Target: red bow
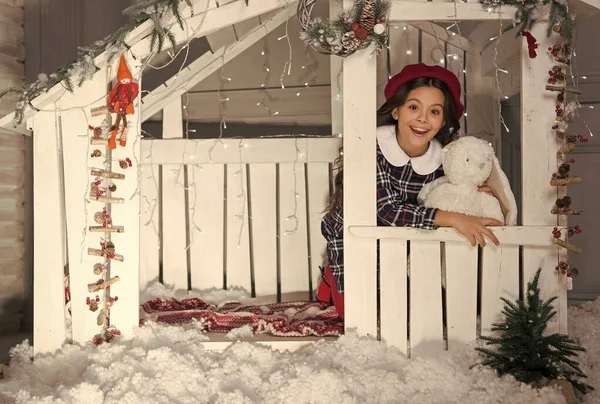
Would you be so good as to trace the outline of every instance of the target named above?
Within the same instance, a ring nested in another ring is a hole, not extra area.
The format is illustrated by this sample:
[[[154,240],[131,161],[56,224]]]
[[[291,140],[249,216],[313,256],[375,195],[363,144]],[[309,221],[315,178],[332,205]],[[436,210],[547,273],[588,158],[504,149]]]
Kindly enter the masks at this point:
[[[536,39],[532,36],[530,32],[526,31],[522,31],[522,36],[525,36],[527,40],[529,57],[534,59],[537,55],[536,50],[537,49],[539,45],[536,43]]]

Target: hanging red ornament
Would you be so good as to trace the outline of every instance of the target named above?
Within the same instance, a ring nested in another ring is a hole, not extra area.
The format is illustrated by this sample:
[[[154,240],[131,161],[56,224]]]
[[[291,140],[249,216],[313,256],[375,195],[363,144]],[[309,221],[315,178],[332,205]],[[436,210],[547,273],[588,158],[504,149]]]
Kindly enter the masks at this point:
[[[527,41],[529,57],[534,59],[537,55],[536,50],[537,49],[539,45],[536,43],[537,41],[530,32],[526,31],[522,31],[522,36],[525,36]]]

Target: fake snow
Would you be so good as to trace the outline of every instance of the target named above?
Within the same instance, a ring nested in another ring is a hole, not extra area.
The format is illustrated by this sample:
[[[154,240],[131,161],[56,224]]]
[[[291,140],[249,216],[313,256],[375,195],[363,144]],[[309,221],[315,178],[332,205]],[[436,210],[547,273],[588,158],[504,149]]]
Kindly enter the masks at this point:
[[[206,339],[198,322],[176,327],[151,322],[136,330],[133,340],[93,346],[66,345],[54,355],[40,356],[32,363],[32,350],[27,340],[12,349],[10,365],[0,383],[0,403],[56,404],[77,403],[221,403],[225,404],[268,403],[321,403],[325,404],[352,403],[461,403],[559,404],[565,402],[559,391],[552,388],[536,390],[509,377],[500,378],[490,369],[474,365],[479,358],[473,347],[465,346],[456,351],[443,353],[433,358],[408,359],[396,349],[371,339],[348,334],[333,342],[320,341],[293,352],[280,352],[248,341],[236,341],[223,352],[205,350],[200,343]],[[600,388],[600,299],[595,302],[569,308],[570,333],[589,350],[579,358],[584,370],[590,376],[589,383]],[[240,291],[215,293],[209,298],[204,294],[200,297],[215,304],[246,297]],[[146,297],[172,297],[172,291],[155,285],[147,291]],[[244,328],[230,331],[228,338],[238,339],[252,336]],[[586,403],[600,402],[600,393],[592,392],[583,398]]]

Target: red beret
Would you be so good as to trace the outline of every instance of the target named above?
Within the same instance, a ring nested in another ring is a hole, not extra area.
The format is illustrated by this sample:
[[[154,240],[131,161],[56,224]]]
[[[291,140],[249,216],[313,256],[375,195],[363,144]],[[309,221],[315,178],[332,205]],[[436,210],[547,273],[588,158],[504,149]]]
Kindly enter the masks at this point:
[[[462,117],[464,111],[464,107],[461,102],[461,87],[458,78],[450,71],[440,66],[429,66],[422,63],[405,66],[402,71],[391,78],[385,87],[384,94],[387,101],[397,92],[401,85],[411,80],[418,78],[434,78],[443,81],[448,87],[452,95],[456,105],[456,111],[458,120]]]

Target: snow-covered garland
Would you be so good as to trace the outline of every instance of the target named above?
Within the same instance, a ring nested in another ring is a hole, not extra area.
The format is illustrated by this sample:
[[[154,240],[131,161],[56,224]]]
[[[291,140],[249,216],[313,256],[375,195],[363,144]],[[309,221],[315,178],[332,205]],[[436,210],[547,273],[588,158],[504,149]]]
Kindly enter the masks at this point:
[[[546,35],[548,38],[553,31],[558,32],[565,38],[566,42],[571,42],[574,22],[568,11],[566,0],[481,0],[484,5],[492,9],[502,6],[512,6],[517,7],[517,11],[511,24],[506,27],[505,32],[515,28],[517,29],[517,36],[529,31],[538,20],[549,19]]]
[[[23,121],[26,108],[37,109],[30,103],[36,98],[60,83],[68,90],[72,92],[75,85],[79,86],[91,79],[99,69],[95,63],[95,57],[106,52],[107,63],[112,61],[115,56],[121,54],[130,47],[125,41],[128,34],[136,28],[149,20],[153,22],[150,48],[160,52],[163,48],[166,40],[175,48],[175,38],[168,25],[169,17],[174,16],[180,28],[184,30],[184,23],[180,8],[184,3],[191,7],[191,0],[137,0],[135,4],[123,10],[122,14],[127,17],[130,22],[105,38],[87,46],[79,47],[77,53],[77,60],[66,64],[50,75],[40,74],[36,81],[21,88],[12,87],[0,92],[0,99],[8,94],[16,94],[15,114],[13,121],[14,126],[20,125]]]
[[[363,49],[374,43],[377,51],[383,49],[386,45],[388,37],[388,30],[387,23],[390,7],[389,0],[356,0],[352,9],[339,15],[334,19],[311,18],[311,12],[317,0],[300,0],[298,7],[298,18],[302,28],[300,37],[304,42],[318,53],[346,57],[354,53],[358,50]]]

